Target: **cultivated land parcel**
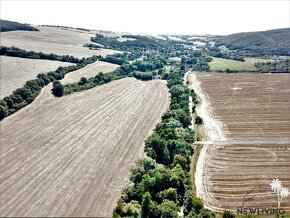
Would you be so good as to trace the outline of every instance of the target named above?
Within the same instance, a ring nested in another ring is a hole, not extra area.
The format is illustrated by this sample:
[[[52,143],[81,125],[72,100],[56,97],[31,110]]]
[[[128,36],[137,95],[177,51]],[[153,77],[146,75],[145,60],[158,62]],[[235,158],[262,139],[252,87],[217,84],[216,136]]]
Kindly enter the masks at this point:
[[[1,48],[1,55],[29,57],[34,59],[1,56],[1,98],[3,86],[8,94],[18,88],[12,95],[0,101],[1,136],[0,151],[0,216],[6,216],[109,217],[113,214],[118,217],[147,217],[143,202],[151,202],[149,217],[177,217],[178,213],[188,217],[205,216],[211,218],[216,216],[213,212],[223,212],[225,208],[233,211],[242,206],[243,197],[250,191],[253,197],[245,203],[244,207],[277,207],[277,196],[270,188],[271,179],[279,178],[284,186],[290,188],[290,137],[290,76],[280,72],[288,72],[289,61],[284,58],[287,54],[287,49],[269,49],[266,43],[257,50],[252,50],[239,48],[224,53],[211,41],[223,38],[218,36],[205,36],[202,43],[197,43],[192,36],[157,37],[141,35],[88,30],[79,28],[39,26],[39,31],[25,31],[29,26],[20,23],[22,31],[1,32],[1,46],[15,46],[27,51],[20,51],[15,48]],[[278,34],[272,41],[286,48],[288,30],[273,31]],[[237,73],[233,74],[199,73],[185,73],[192,71],[216,71],[255,71],[266,74]],[[67,55],[58,60],[71,61],[75,64],[40,59],[44,58],[53,59],[48,54]],[[283,209],[290,212],[290,200],[286,198],[280,203]],[[191,169],[191,156],[197,157],[200,152],[195,169]],[[6,31],[13,30],[20,24],[8,22]],[[195,175],[196,194],[190,179],[191,172]],[[201,131],[203,142],[192,142]],[[200,118],[195,126],[196,134],[191,128],[195,118]],[[59,66],[75,65],[50,72]],[[199,153],[194,145],[204,144]],[[101,58],[93,55],[105,56],[114,53],[120,54]],[[196,195],[202,198],[204,203],[211,211],[203,207],[202,202]],[[147,156],[136,164],[136,160],[145,156],[144,149]],[[28,53],[29,50],[46,54]],[[271,61],[266,63],[254,65],[258,62]],[[275,72],[280,74],[269,74],[265,72]],[[274,56],[268,56],[272,50]],[[136,167],[130,173],[130,167]],[[186,85],[195,90],[190,91]],[[189,81],[183,81],[187,76]]]
[[[64,79],[62,79],[61,83],[64,84],[78,82],[80,81],[81,77],[90,78],[95,76],[99,73],[101,72],[106,73],[112,72],[113,71],[119,67],[119,65],[109,63],[100,61],[96,61],[95,63],[90,64],[85,67],[73,72],[66,75]]]
[[[47,86],[42,93],[31,105],[1,122],[1,202],[0,210],[1,216],[94,216],[107,217],[111,216],[116,202],[121,194],[121,190],[128,184],[129,170],[136,160],[143,155],[143,144],[145,139],[153,129],[168,106],[169,100],[168,90],[165,83],[161,81],[142,82],[132,78],[120,80],[79,93],[60,98],[52,97],[50,90]]]
[[[229,74],[197,73],[196,78],[192,80],[196,91],[200,86],[203,98],[201,104],[206,103],[207,107],[199,107],[198,111],[204,115],[204,141],[210,141],[204,144],[197,164],[196,182],[197,194],[202,197],[207,207],[221,212],[225,209],[236,211],[238,207],[242,207],[243,198],[250,191],[249,197],[254,196],[251,200],[245,203],[245,207],[277,207],[277,194],[271,191],[270,183],[272,179],[279,178],[284,187],[290,187],[290,87],[290,74],[251,74],[247,73]],[[290,200],[286,198],[281,201],[281,208],[290,211]],[[211,133],[219,132],[219,128],[223,131],[221,135]],[[211,127],[216,127],[216,131],[212,131]],[[215,121],[218,125],[212,125]],[[202,110],[207,110],[205,114]]]
[[[3,98],[11,94],[16,89],[23,86],[26,81],[33,79],[40,73],[46,73],[50,71],[56,70],[60,66],[65,66],[74,65],[71,63],[64,62],[45,60],[32,59],[2,56],[0,58],[1,63],[0,86],[1,88],[0,93],[0,97]]]
[[[94,55],[98,55],[105,56],[109,54],[117,53],[117,51],[106,49],[94,50],[90,50],[86,47],[82,46],[90,42],[90,38],[95,35],[92,34],[68,28],[67,29],[55,27],[42,27],[36,26],[41,31],[13,31],[0,33],[1,35],[1,46],[13,46],[29,51],[49,53],[53,53],[59,55],[70,55],[79,58],[85,57],[89,57]]]

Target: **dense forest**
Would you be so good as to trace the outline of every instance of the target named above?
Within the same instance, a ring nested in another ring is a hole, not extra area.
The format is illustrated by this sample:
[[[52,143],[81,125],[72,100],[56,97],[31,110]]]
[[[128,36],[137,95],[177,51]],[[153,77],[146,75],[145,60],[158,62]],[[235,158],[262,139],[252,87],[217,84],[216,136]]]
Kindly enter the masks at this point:
[[[30,26],[26,24],[23,24],[16,22],[5,20],[0,19],[0,32],[14,31],[18,30],[33,31],[40,31],[37,28]]]
[[[219,37],[216,41],[216,46],[224,45],[228,48],[234,50],[238,50],[243,51],[249,55],[255,56],[272,55],[281,55],[290,56],[290,28],[283,28],[285,29],[280,29],[265,31],[255,32],[251,32],[239,33],[226,36]]]

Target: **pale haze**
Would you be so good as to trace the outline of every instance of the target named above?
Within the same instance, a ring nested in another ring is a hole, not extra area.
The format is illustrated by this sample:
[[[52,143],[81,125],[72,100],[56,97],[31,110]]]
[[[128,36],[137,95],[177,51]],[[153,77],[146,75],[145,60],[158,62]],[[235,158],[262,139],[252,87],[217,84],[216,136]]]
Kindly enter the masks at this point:
[[[122,32],[130,32],[156,34],[229,34],[239,32],[264,30],[289,27],[290,1],[217,1],[126,1],[22,1],[5,1],[1,0],[1,19],[4,19],[37,25],[43,24],[68,26],[102,30],[108,30]]]

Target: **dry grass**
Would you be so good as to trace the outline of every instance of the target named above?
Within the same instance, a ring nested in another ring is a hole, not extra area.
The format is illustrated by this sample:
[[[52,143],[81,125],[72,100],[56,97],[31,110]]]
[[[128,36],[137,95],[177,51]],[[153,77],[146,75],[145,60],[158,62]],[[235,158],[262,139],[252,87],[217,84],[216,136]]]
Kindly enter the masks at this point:
[[[229,209],[236,211],[237,207],[242,207],[242,197],[251,189],[255,188],[251,194],[254,198],[245,203],[245,207],[277,207],[277,194],[271,192],[270,185],[271,180],[278,177],[282,182],[283,186],[290,188],[290,90],[289,86],[290,82],[290,75],[284,74],[219,74],[199,73],[196,78],[201,82],[201,87],[203,91],[207,95],[213,109],[213,115],[214,119],[221,121],[226,137],[226,141],[206,145],[204,165],[200,165],[203,169],[203,187],[200,191],[206,205],[212,209],[221,212],[225,209]],[[290,212],[290,199],[289,197],[282,200],[281,207]]]
[[[270,59],[254,58],[245,58],[245,62],[228,59],[218,58],[213,57],[213,59],[209,64],[211,70],[214,71],[224,71],[227,69],[231,70],[246,71],[256,71],[255,63],[272,61],[274,61]]]
[[[63,66],[74,65],[71,63],[64,62],[45,60],[41,60],[21,58],[2,56],[0,56],[1,67],[0,70],[0,85],[1,89],[0,96],[2,98],[7,96],[11,94],[14,90],[23,86],[27,80],[35,79],[39,73],[46,73],[50,71],[56,70],[59,66]]]
[[[41,31],[12,31],[8,32],[0,33],[1,39],[1,45],[6,46],[15,46],[22,49],[30,51],[42,52],[47,53],[54,53],[58,55],[71,55],[80,58],[85,57],[89,57],[95,55],[100,55],[104,56],[119,52],[112,50],[107,49],[95,50],[90,50],[82,45],[90,42],[90,38],[94,36],[94,34],[86,33],[81,31],[77,31],[70,29],[65,29],[54,27],[36,27]]]
[[[76,71],[74,71],[66,75],[64,79],[61,80],[62,84],[72,83],[80,81],[80,77],[84,77],[88,78],[96,76],[97,74],[101,72],[106,73],[111,72],[119,67],[119,65],[109,63],[100,61],[97,61],[93,63],[88,65],[87,66]]]
[[[46,87],[41,94],[32,104],[1,122],[1,149],[0,186],[1,197],[0,214],[5,217],[10,216],[55,216],[59,217],[66,216],[76,216],[107,217],[111,216],[114,207],[121,194],[121,191],[128,182],[129,170],[136,160],[143,155],[143,142],[153,129],[169,105],[169,94],[165,83],[161,81],[142,82],[132,78],[128,78],[109,83],[86,91],[59,98],[52,97],[50,93],[51,85]]]

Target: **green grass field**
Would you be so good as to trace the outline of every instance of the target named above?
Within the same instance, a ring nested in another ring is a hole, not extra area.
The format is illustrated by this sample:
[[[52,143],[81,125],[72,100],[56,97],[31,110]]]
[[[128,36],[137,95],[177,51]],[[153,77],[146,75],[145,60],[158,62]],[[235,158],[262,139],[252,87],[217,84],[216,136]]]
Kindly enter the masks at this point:
[[[213,57],[213,59],[209,64],[211,70],[214,71],[224,71],[227,69],[231,70],[246,71],[255,71],[256,69],[254,65],[255,63],[260,62],[264,62],[273,61],[269,59],[253,58],[245,58],[245,62],[232,60],[228,59],[218,58]]]

